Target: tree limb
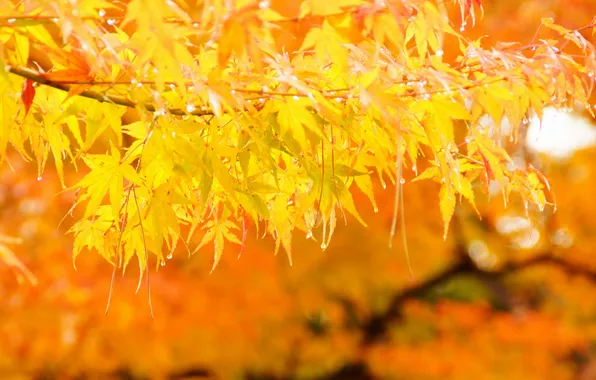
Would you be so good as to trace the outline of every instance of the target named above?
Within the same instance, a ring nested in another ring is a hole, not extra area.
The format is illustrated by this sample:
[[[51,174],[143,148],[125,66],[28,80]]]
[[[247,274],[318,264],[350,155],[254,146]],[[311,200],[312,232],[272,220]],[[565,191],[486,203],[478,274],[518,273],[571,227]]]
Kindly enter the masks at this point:
[[[368,345],[379,340],[385,333],[390,323],[399,316],[403,304],[405,300],[421,296],[434,287],[459,274],[471,271],[473,266],[470,260],[460,259],[439,272],[430,277],[425,281],[408,288],[394,296],[385,312],[382,314],[372,316],[369,321],[365,324],[364,329],[365,334],[364,345]]]
[[[381,314],[372,316],[366,324],[364,328],[365,333],[364,346],[369,345],[381,339],[392,321],[399,317],[402,305],[406,300],[423,296],[427,292],[436,286],[460,274],[469,273],[469,274],[486,275],[492,277],[503,277],[518,271],[532,267],[542,265],[553,265],[559,267],[567,273],[571,274],[584,276],[596,283],[596,273],[588,268],[580,264],[570,262],[554,256],[549,252],[537,255],[529,259],[520,262],[508,264],[501,269],[493,272],[479,269],[460,248],[457,255],[460,259],[443,270],[430,277],[425,281],[408,288],[394,296],[385,312]]]
[[[150,112],[156,112],[157,110],[153,104],[149,103],[140,104],[121,96],[111,95],[89,90],[85,90],[76,95],[102,102],[110,103],[130,108],[136,108],[140,106]],[[45,78],[43,74],[34,70],[22,67],[15,67],[10,65],[6,66],[5,70],[13,74],[40,84],[48,86],[62,91],[69,92],[72,86],[67,84],[54,82]],[[174,109],[167,109],[170,114],[181,116],[186,115],[205,116],[214,114],[213,110],[207,110],[197,109],[191,112],[186,112],[188,111],[176,108]]]

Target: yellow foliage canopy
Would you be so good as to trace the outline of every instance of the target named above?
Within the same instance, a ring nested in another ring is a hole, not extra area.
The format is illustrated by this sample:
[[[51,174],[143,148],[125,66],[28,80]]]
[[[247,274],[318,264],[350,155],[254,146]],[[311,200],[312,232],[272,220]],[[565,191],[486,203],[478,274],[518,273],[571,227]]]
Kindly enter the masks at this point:
[[[292,234],[296,228],[320,240],[323,249],[328,245],[339,215],[351,214],[364,224],[354,204],[351,189],[354,184],[377,206],[370,176],[402,186],[402,169],[425,169],[419,177],[440,182],[440,208],[446,232],[458,200],[464,198],[474,205],[475,189],[498,183],[506,200],[512,192],[542,209],[548,204],[543,177],[532,170],[516,169],[498,138],[501,132],[484,127],[486,117],[498,125],[506,118],[516,139],[518,126],[547,106],[566,107],[579,103],[591,110],[589,100],[594,81],[594,47],[580,34],[595,25],[571,31],[547,19],[542,22],[548,35],[524,46],[503,43],[498,49],[461,35],[481,3],[477,1],[460,0],[462,20],[457,26],[446,17],[448,10],[442,1],[402,0],[380,1],[349,0],[305,1],[206,0],[197,2],[132,0],[128,1],[85,0],[74,2],[32,0],[25,2],[0,0],[0,63],[5,69],[0,75],[0,155],[10,146],[26,160],[37,161],[40,181],[50,153],[64,187],[78,191],[75,205],[86,204],[73,228],[75,258],[83,249],[94,250],[123,271],[134,256],[144,272],[151,253],[162,265],[179,244],[187,245],[197,229],[205,232],[197,248],[187,247],[189,254],[212,242],[217,265],[226,241],[244,245],[249,225],[259,234],[270,234],[290,257]],[[64,184],[64,160],[85,167],[86,175],[78,184]]]

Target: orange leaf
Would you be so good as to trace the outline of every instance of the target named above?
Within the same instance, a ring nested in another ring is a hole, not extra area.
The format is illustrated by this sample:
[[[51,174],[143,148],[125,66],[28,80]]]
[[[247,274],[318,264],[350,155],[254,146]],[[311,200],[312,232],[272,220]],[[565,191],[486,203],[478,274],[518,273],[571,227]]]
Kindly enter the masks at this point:
[[[230,17],[224,24],[221,38],[218,42],[219,45],[218,50],[219,65],[223,66],[227,65],[228,60],[233,53],[239,56],[243,54],[246,44],[246,39],[247,37],[245,27],[242,22],[242,18],[236,18]]]

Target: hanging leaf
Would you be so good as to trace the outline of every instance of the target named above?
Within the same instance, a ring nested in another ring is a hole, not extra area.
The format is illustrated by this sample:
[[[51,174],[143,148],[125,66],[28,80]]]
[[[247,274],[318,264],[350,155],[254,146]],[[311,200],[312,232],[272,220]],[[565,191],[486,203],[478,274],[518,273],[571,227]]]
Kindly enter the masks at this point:
[[[28,114],[32,104],[35,97],[35,92],[34,83],[31,79],[26,79],[23,84],[23,90],[21,94],[21,99],[25,108],[25,115],[27,115]]]

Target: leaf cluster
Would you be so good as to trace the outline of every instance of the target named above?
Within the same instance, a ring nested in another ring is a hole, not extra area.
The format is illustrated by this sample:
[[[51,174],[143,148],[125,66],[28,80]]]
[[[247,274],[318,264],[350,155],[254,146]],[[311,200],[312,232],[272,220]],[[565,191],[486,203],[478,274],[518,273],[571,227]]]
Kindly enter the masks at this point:
[[[378,210],[372,183],[377,180],[396,185],[394,221],[405,168],[440,183],[440,208],[446,234],[458,200],[465,199],[473,205],[476,191],[499,188],[506,201],[513,192],[542,209],[551,202],[547,180],[534,169],[516,168],[503,145],[504,135],[514,140],[529,118],[541,116],[545,106],[590,108],[589,99],[594,83],[594,48],[582,34],[595,25],[571,31],[545,19],[542,26],[554,33],[527,46],[506,43],[494,48],[465,37],[465,28],[476,21],[475,12],[481,9],[480,1],[460,1],[461,27],[447,19],[448,7],[441,1],[306,0],[293,2],[204,0],[196,2],[132,0],[128,2],[93,0],[70,2],[33,0],[26,2],[0,1],[0,63],[7,69],[0,74],[0,154],[10,146],[26,160],[37,161],[39,180],[50,156],[64,185],[65,160],[85,168],[86,176],[68,189],[78,191],[74,206],[85,205],[81,217],[73,226],[75,257],[85,249],[94,250],[122,270],[136,257],[143,273],[152,254],[163,264],[180,244],[191,254],[212,242],[215,268],[227,241],[243,246],[249,229],[260,235],[270,234],[291,259],[292,234],[298,229],[327,247],[339,220],[350,215],[365,225],[355,205],[351,190],[358,187]],[[197,247],[190,246],[192,235],[199,230],[204,234]],[[581,54],[564,53],[570,44]],[[500,129],[505,123],[511,127],[506,133]],[[487,128],[486,119],[497,127]]]

